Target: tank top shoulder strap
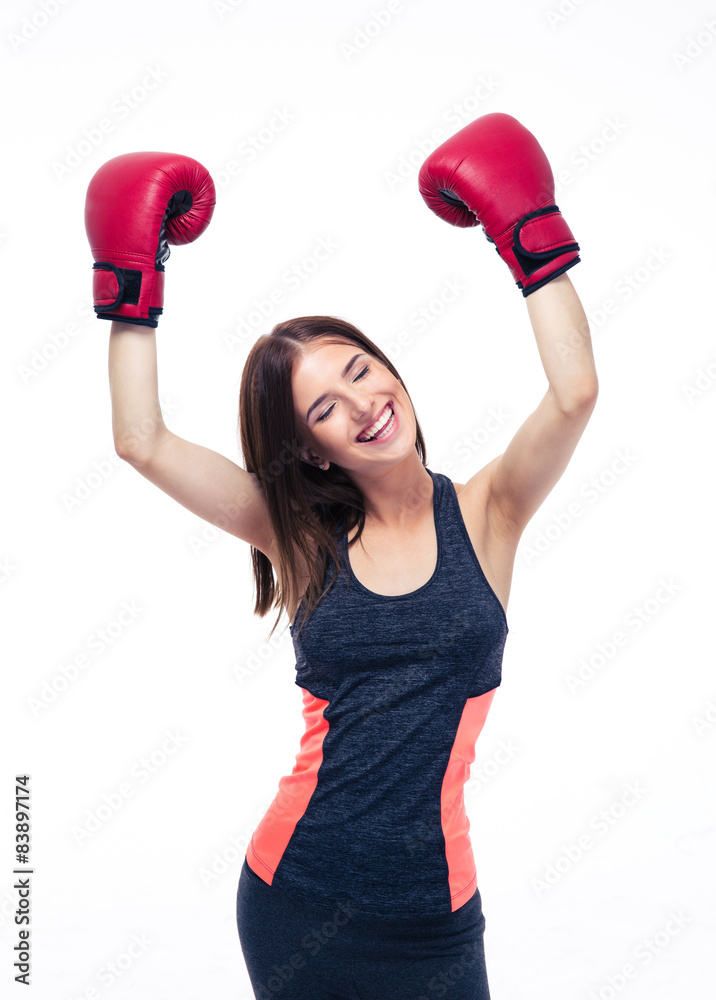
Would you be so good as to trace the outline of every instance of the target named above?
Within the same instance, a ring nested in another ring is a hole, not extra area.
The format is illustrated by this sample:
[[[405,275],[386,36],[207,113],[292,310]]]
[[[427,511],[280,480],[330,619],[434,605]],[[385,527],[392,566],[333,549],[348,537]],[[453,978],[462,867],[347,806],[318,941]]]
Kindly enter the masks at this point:
[[[446,519],[454,518],[450,496],[451,484],[448,478],[443,474],[431,471],[426,465],[426,470],[432,478],[433,484],[433,510],[437,537],[440,544],[444,536]]]
[[[448,476],[440,473],[432,473],[437,492],[436,505],[436,515],[438,535],[446,560],[444,565],[449,566],[458,556],[463,557],[466,542],[468,538],[454,483]]]
[[[440,522],[449,526],[458,525],[460,512],[454,485],[447,475],[440,473],[434,473],[427,469],[432,477],[437,492],[436,503],[436,508],[439,514]]]

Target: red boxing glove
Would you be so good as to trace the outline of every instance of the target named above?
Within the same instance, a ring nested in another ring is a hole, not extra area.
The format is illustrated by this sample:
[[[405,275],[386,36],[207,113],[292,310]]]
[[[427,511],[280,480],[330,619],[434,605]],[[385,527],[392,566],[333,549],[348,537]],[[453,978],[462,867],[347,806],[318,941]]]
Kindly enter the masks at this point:
[[[482,225],[486,236],[509,267],[522,294],[526,296],[579,262],[579,246],[554,201],[554,179],[547,157],[534,136],[512,116],[502,113],[492,113],[480,117],[440,145],[424,162],[419,173],[419,191],[430,209],[447,222],[460,227]]]
[[[93,282],[94,307],[98,317],[156,328],[163,308],[164,264],[170,254],[169,246],[190,243],[203,233],[211,219],[215,204],[215,188],[209,172],[194,159],[183,155],[157,152],[138,152],[121,155],[109,160],[95,173],[88,187],[85,206],[85,226],[94,259]]]

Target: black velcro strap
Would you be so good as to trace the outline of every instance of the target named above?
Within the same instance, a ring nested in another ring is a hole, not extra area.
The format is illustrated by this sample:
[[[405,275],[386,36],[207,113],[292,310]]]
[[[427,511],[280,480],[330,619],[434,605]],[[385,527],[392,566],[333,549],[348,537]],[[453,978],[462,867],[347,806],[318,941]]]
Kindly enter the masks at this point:
[[[111,281],[104,288],[96,276],[94,284],[95,309],[97,313],[109,311],[124,303],[136,305],[139,301],[142,279],[142,271],[133,269],[119,268],[110,263],[100,262],[93,265],[93,271],[108,271],[114,276],[116,283],[116,297],[109,302]]]
[[[578,252],[580,248],[557,206],[552,204],[527,214],[521,218],[515,227],[513,251],[516,259],[525,275],[529,275],[546,263],[566,254]]]
[[[146,326],[154,328],[158,327],[158,319],[162,312],[162,308],[157,308],[149,307],[149,314],[148,318],[133,317],[125,316],[118,314],[112,314],[104,312],[98,314],[97,319],[117,320],[134,325]]]

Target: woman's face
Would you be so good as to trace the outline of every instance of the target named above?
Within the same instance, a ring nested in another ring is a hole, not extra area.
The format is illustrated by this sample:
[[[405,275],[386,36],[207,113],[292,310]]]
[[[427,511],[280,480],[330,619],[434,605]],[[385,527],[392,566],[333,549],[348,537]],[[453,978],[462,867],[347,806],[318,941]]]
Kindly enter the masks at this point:
[[[403,387],[384,364],[354,343],[327,343],[319,340],[310,346],[294,367],[292,380],[294,404],[299,435],[305,447],[301,456],[305,461],[320,465],[320,460],[336,464],[347,471],[366,469],[366,463],[388,461],[393,464],[415,448],[416,424],[412,405]],[[360,440],[377,420],[382,423],[387,419],[381,433],[368,443]]]

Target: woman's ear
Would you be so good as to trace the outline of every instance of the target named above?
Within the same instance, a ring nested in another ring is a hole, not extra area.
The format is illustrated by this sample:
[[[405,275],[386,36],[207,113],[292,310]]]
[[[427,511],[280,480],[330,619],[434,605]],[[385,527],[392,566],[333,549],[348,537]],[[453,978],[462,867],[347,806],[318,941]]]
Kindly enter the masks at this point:
[[[308,464],[314,465],[321,468],[324,463],[324,460],[308,447],[304,446],[300,448],[299,454],[299,458]]]

